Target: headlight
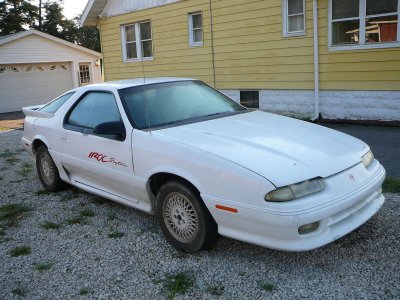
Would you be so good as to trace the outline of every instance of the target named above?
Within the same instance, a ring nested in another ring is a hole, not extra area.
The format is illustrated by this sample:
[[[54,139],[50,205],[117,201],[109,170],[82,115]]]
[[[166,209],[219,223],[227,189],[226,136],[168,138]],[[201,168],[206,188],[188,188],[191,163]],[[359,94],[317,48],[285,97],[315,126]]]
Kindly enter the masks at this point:
[[[265,197],[265,201],[280,202],[289,201],[295,199],[318,192],[324,189],[325,185],[322,179],[317,178],[315,179],[307,180],[302,182],[290,185],[285,187],[279,188],[269,193]]]
[[[370,151],[369,151],[363,156],[362,157],[362,162],[366,169],[370,164],[371,164],[374,159],[374,156],[372,152]]]

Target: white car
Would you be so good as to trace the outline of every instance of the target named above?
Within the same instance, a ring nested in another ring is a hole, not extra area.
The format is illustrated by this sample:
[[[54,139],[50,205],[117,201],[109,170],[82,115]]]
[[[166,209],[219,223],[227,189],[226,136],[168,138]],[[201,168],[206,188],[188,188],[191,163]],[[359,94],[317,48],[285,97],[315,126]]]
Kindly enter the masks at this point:
[[[40,180],[46,190],[55,191],[61,188],[64,182],[86,191],[156,215],[167,240],[177,249],[192,252],[215,244],[219,235],[275,249],[298,251],[310,250],[327,244],[354,230],[372,217],[384,203],[381,186],[385,177],[385,171],[364,142],[336,131],[309,123],[265,112],[247,109],[200,81],[176,78],[153,78],[112,82],[81,87],[68,92],[46,105],[24,108],[25,120],[22,144],[36,162]]]

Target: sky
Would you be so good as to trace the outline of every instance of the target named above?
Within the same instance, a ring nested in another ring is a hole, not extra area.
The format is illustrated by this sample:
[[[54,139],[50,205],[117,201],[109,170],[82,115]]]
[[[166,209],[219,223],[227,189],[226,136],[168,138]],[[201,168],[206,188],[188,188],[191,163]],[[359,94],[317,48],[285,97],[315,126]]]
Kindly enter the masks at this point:
[[[67,19],[71,19],[82,13],[86,5],[87,1],[88,0],[63,0],[64,6],[64,15]]]

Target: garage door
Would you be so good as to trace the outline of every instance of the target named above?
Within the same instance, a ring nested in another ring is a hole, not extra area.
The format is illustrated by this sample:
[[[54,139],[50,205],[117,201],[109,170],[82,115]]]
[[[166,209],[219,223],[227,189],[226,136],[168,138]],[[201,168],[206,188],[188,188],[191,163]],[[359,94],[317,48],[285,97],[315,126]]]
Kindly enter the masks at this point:
[[[73,88],[71,66],[69,62],[64,63],[17,65],[0,65],[0,113],[6,112],[19,111],[25,106],[29,106],[39,104],[43,104],[47,102],[68,90]]]

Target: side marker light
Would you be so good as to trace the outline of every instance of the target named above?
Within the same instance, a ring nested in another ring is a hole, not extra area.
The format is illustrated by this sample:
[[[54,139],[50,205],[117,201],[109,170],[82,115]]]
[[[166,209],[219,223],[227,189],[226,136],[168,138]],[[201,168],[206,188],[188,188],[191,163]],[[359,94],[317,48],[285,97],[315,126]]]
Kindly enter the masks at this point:
[[[222,210],[234,213],[238,213],[238,210],[235,208],[233,208],[225,206],[219,205],[215,205],[216,208]]]

